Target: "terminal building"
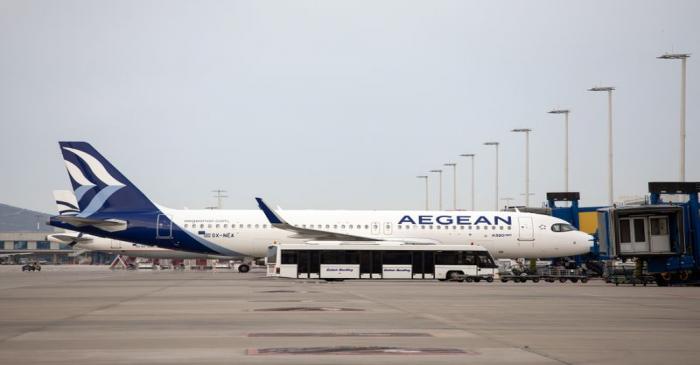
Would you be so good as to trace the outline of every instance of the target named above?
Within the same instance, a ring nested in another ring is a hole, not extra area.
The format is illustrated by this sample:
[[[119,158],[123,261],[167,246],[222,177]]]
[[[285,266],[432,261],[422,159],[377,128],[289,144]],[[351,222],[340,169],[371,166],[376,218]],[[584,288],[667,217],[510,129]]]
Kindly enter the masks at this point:
[[[46,236],[60,231],[46,224],[49,214],[29,210],[0,203],[0,263],[7,264],[15,264],[27,262],[39,262],[45,264],[61,264],[76,263],[80,260],[96,263],[110,262],[110,255],[99,253],[87,253],[88,257],[78,257],[82,252],[75,251],[70,245],[57,243],[48,241]]]

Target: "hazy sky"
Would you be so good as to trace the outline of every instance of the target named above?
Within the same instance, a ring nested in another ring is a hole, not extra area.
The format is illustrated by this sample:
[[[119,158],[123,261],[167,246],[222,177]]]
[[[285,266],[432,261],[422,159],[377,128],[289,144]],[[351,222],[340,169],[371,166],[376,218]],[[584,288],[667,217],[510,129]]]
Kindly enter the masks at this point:
[[[165,206],[198,208],[215,204],[211,189],[228,189],[225,208],[255,208],[254,195],[286,208],[371,209],[422,209],[425,187],[414,177],[452,161],[459,162],[459,208],[468,207],[468,163],[459,153],[476,153],[477,209],[493,209],[495,151],[481,143],[492,140],[501,142],[501,197],[524,198],[524,135],[509,132],[516,127],[531,127],[531,188],[533,205],[540,205],[546,192],[563,190],[564,117],[545,113],[553,107],[571,109],[571,190],[581,191],[584,205],[603,204],[607,199],[607,96],[585,90],[595,85],[614,85],[615,196],[643,195],[647,181],[678,179],[680,62],[655,59],[661,53],[700,51],[700,1],[72,1],[0,1],[0,202],[54,213],[51,190],[70,187],[57,142],[61,140],[88,140],[152,199]],[[687,180],[700,180],[699,118],[700,56],[699,52],[688,60]],[[444,173],[444,207],[452,207],[452,174]],[[437,179],[433,179],[432,200],[436,209]]]

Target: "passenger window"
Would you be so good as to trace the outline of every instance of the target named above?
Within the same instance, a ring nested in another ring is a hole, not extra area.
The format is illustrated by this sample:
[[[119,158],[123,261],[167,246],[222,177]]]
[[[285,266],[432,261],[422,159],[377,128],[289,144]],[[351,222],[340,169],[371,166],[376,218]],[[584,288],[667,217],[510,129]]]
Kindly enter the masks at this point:
[[[259,228],[259,224],[255,224],[255,228]]]
[[[212,228],[212,224],[208,224],[208,228]]]
[[[365,225],[365,229],[369,229],[369,225]]]
[[[245,226],[243,224],[239,224],[239,228],[243,228]]]
[[[188,228],[188,224],[186,224],[185,223],[184,228]]]
[[[268,225],[264,224],[263,223],[262,228],[267,228],[267,226]]]
[[[220,228],[220,224],[216,224],[216,228]]]
[[[442,227],[441,226],[437,226],[437,229],[441,229]]]
[[[200,224],[200,228],[204,228],[204,224]]]
[[[327,223],[325,228],[328,229],[330,228],[330,224],[329,226]]]
[[[464,230],[464,226],[460,226],[460,230]]]
[[[251,229],[249,228],[251,228],[251,224],[247,224],[247,228]]]
[[[345,229],[345,225],[341,225],[341,229]]]

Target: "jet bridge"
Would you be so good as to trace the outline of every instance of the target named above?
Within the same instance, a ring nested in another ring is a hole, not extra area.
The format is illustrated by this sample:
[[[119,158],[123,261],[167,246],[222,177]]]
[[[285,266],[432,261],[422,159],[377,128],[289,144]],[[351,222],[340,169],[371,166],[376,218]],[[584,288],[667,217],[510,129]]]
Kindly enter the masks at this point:
[[[649,182],[650,204],[636,206],[603,208],[598,210],[598,226],[600,254],[611,258],[628,259],[633,258],[644,265],[648,273],[654,276],[659,285],[664,285],[695,282],[700,281],[700,208],[698,197],[700,190],[700,182]]]

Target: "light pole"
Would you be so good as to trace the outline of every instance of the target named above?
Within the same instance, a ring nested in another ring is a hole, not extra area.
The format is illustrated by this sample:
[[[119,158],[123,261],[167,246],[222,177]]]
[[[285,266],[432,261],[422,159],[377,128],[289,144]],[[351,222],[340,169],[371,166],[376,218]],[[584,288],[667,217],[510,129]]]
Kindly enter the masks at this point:
[[[686,180],[685,175],[685,151],[686,129],[686,66],[687,60],[690,56],[690,54],[667,54],[669,53],[656,57],[660,59],[681,59],[682,63],[681,80],[681,100],[680,123],[680,180],[684,182]]]
[[[434,169],[436,170],[430,170],[430,172],[439,174],[439,208],[438,210],[442,211],[442,174],[443,170],[439,169]]]
[[[426,180],[425,181],[425,209],[426,211],[429,210],[429,195],[428,180],[428,176],[426,175],[422,175],[420,176],[416,176],[417,178]]]
[[[613,206],[613,140],[612,117],[612,92],[616,88],[607,86],[609,87],[594,87],[589,89],[588,91],[606,91],[608,94],[608,161],[608,189],[609,205]]]
[[[453,210],[457,211],[457,167],[456,169],[457,165],[456,163],[445,163],[444,166],[449,166],[453,167]]]
[[[555,109],[548,112],[548,113],[553,114],[565,114],[565,163],[564,167],[565,183],[565,191],[568,192],[569,190],[569,116],[570,110],[566,109]]]
[[[519,128],[517,129],[513,129],[512,132],[518,132],[525,133],[526,140],[525,149],[525,207],[529,207],[529,199],[530,195],[529,184],[529,135],[532,129],[528,128]]]
[[[495,146],[496,153],[496,157],[495,182],[495,203],[496,211],[498,211],[499,201],[499,142],[485,142],[484,145],[491,146]]]
[[[470,157],[471,159],[471,210],[474,211],[475,209],[475,193],[474,195],[475,189],[475,170],[474,166],[475,164],[474,157],[475,159],[475,154],[462,154],[459,156],[464,157]]]

